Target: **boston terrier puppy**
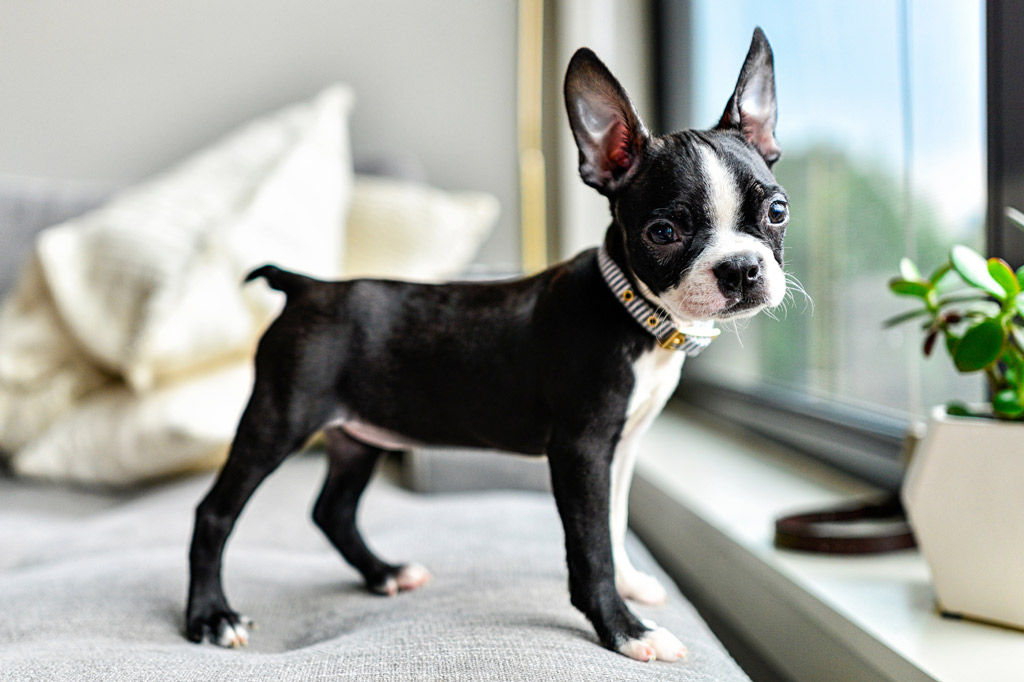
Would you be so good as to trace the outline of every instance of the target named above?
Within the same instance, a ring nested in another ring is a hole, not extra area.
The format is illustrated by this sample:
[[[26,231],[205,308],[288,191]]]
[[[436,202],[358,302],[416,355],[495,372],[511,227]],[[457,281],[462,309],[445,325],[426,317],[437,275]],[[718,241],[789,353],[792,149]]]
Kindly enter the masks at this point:
[[[436,285],[364,279],[326,283],[266,265],[250,274],[288,295],[284,309],[262,337],[255,360],[256,382],[223,470],[197,510],[190,556],[191,579],[186,618],[187,637],[228,647],[247,644],[250,621],[229,607],[221,582],[223,547],[241,510],[261,481],[319,430],[325,430],[330,469],[313,513],[316,524],[374,592],[389,595],[423,586],[431,575],[417,563],[387,563],[367,548],[354,521],[360,496],[381,454],[427,444],[494,449],[548,457],[554,494],[564,530],[571,602],[587,616],[604,646],[640,661],[684,659],[687,650],[673,634],[635,616],[623,598],[656,604],[666,596],[660,583],[633,568],[624,549],[628,493],[639,441],[676,387],[684,358],[699,351],[715,336],[714,321],[737,319],[780,304],[784,296],[783,239],[788,220],[788,198],[769,170],[781,153],[775,138],[776,104],[772,51],[761,29],[756,30],[734,91],[717,126],[707,131],[688,130],[657,137],[648,132],[624,89],[592,51],[580,48],[568,66],[563,92],[584,182],[609,199],[612,220],[602,245],[530,277],[509,281]]]

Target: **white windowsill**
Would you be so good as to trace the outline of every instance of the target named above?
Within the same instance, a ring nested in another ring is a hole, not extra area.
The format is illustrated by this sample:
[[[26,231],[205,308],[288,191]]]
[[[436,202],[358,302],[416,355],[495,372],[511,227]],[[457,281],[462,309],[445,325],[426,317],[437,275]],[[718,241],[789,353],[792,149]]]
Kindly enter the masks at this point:
[[[708,603],[772,665],[795,680],[938,680],[942,682],[1024,680],[1024,632],[941,617],[936,610],[924,561],[915,549],[869,557],[836,557],[777,550],[772,545],[774,519],[787,512],[802,511],[876,492],[869,486],[749,434],[731,433],[688,416],[672,405],[650,430],[642,445],[631,501],[631,523],[670,571],[680,574],[688,585],[697,587]]]

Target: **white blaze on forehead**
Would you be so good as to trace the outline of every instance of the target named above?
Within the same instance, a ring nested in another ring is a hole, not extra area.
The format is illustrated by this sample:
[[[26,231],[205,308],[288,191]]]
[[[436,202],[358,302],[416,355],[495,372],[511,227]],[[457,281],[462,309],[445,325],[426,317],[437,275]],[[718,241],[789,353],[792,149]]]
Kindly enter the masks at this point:
[[[679,283],[662,292],[656,299],[677,318],[684,320],[726,319],[722,315],[733,317],[752,315],[765,306],[772,307],[781,303],[786,291],[785,276],[770,247],[765,241],[742,229],[741,220],[742,199],[737,180],[726,164],[709,145],[698,146],[701,172],[706,192],[706,208],[711,226],[711,232],[703,249]],[[725,313],[735,300],[726,299],[714,271],[715,266],[727,259],[738,254],[755,254],[761,262],[767,295],[763,304],[736,314]]]
[[[710,146],[700,144],[699,149],[702,160],[702,169],[706,184],[707,194],[707,206],[712,223],[712,227],[717,230],[733,230],[737,225],[740,206],[740,196],[738,187],[732,174]]]

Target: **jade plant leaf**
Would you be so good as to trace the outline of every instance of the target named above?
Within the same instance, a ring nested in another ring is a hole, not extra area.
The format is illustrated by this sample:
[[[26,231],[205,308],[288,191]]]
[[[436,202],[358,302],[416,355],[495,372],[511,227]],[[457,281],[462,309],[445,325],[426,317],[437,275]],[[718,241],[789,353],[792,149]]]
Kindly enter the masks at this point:
[[[1016,275],[1007,262],[1000,258],[993,257],[987,260],[987,268],[988,272],[1004,291],[1007,298],[1015,297],[1021,290],[1021,286]]]
[[[986,319],[967,330],[954,352],[953,359],[958,370],[962,372],[971,372],[981,370],[995,362],[1001,353],[1003,345],[1006,339],[1006,332],[999,320],[991,319]]]
[[[946,332],[945,338],[947,349],[951,357],[955,358],[957,349],[961,341],[961,337],[950,332]]]
[[[991,275],[988,270],[988,263],[985,258],[971,248],[961,245],[955,245],[950,252],[950,260],[954,268],[967,283],[983,290],[1001,300],[1005,299],[1007,295],[1005,290]]]
[[[925,281],[911,280],[899,278],[895,278],[889,281],[889,286],[892,291],[898,295],[925,298],[931,289],[931,285]]]
[[[922,279],[920,271],[914,262],[905,256],[899,263],[899,270],[902,278],[906,280],[917,281]]]
[[[996,393],[993,397],[993,408],[997,415],[1015,418],[1024,414],[1024,405],[1021,404],[1019,395],[1012,389],[1005,389]]]
[[[960,402],[952,402],[947,405],[946,413],[950,416],[968,417],[973,416],[968,406]]]
[[[933,271],[929,277],[929,279],[933,284],[937,284],[942,279],[953,269],[951,265],[948,261],[941,264]]]

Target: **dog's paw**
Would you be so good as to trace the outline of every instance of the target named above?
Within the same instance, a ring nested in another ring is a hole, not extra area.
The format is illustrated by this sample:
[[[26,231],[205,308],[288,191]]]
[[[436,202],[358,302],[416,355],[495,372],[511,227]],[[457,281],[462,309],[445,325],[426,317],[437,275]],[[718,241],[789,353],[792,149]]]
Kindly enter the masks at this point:
[[[205,640],[222,647],[233,648],[247,646],[249,642],[249,630],[254,629],[254,622],[249,618],[231,611],[221,611],[206,617],[191,621],[188,626],[188,637],[195,642],[201,642]]]
[[[410,563],[399,567],[395,572],[387,576],[384,580],[370,588],[372,592],[388,596],[394,596],[400,591],[408,591],[416,589],[428,583],[433,578],[428,570],[420,564]]]
[[[677,638],[664,628],[654,628],[638,639],[630,639],[618,648],[619,653],[636,660],[647,662],[657,660],[669,662],[680,660],[686,660],[688,653],[686,648]]]
[[[618,593],[624,598],[648,605],[657,605],[663,603],[667,598],[667,592],[657,579],[647,574],[634,570],[630,572],[617,574],[615,582]]]

